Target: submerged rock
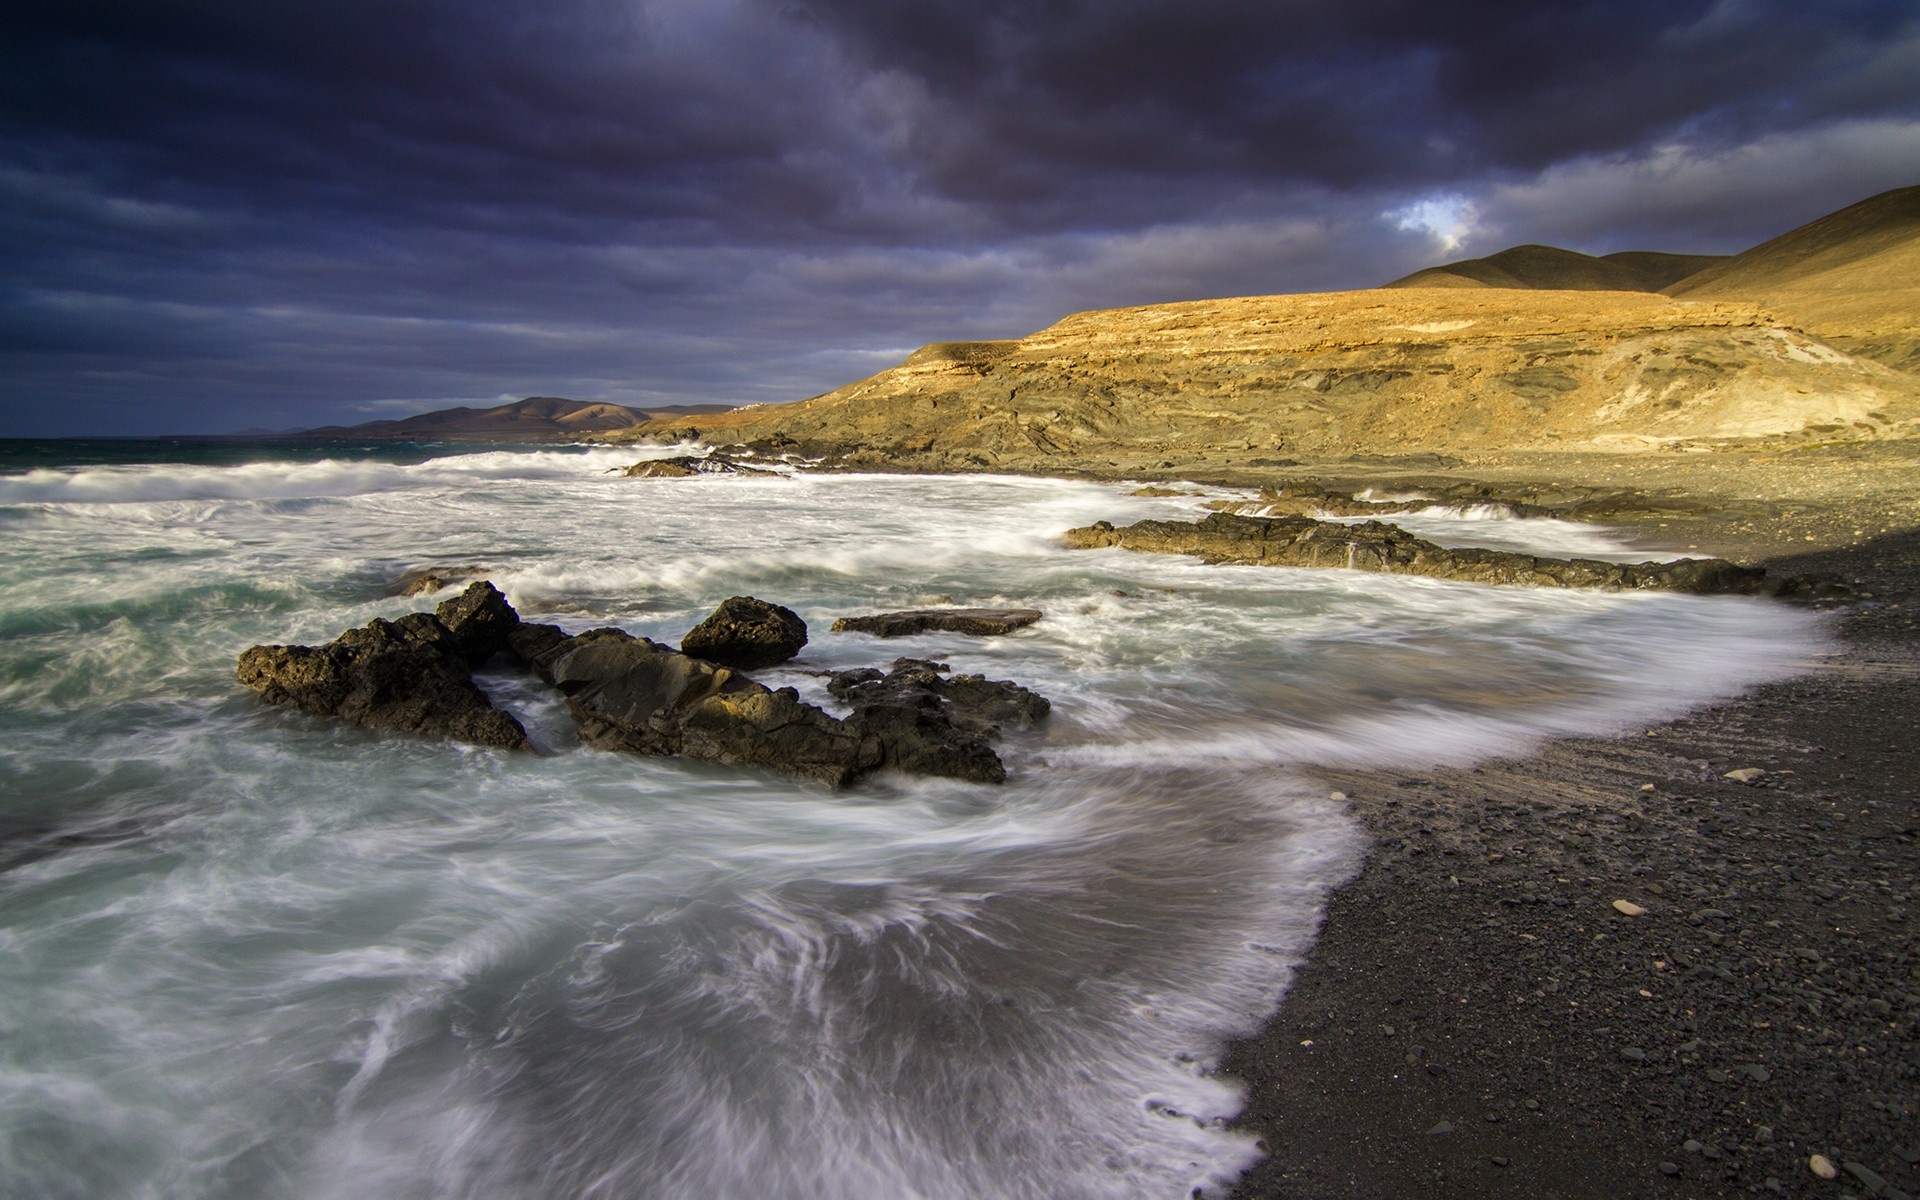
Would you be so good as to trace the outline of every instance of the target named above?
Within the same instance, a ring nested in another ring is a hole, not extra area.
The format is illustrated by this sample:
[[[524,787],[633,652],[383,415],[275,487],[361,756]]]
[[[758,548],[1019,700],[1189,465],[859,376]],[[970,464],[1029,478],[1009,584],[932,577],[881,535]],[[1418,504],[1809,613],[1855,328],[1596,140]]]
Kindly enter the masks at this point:
[[[460,581],[478,579],[486,573],[484,568],[472,565],[444,565],[407,570],[400,575],[388,589],[388,594],[405,596],[422,595],[443,590]]]
[[[1044,615],[1039,610],[1016,608],[957,608],[910,610],[839,618],[832,627],[833,632],[860,632],[888,638],[912,635],[932,631],[954,632],[974,636],[992,636],[1005,634],[1036,623]]]
[[[372,728],[442,737],[475,744],[514,749],[530,748],[525,730],[511,715],[494,708],[485,694],[470,681],[469,650],[434,614],[413,613],[394,621],[377,619],[322,646],[257,645],[240,654],[236,667],[237,679],[269,703],[287,705]]]
[[[773,475],[777,472],[748,465],[735,459],[719,455],[690,455],[636,462],[621,472],[626,478],[682,478],[705,474]]]
[[[1063,539],[1074,548],[1122,547],[1136,550],[1197,555],[1209,563],[1342,568],[1499,584],[1595,588],[1605,590],[1661,590],[1700,594],[1820,594],[1828,585],[1815,581],[1769,579],[1764,568],[1743,566],[1716,558],[1622,564],[1586,559],[1555,559],[1514,552],[1474,548],[1447,549],[1379,520],[1350,525],[1299,516],[1255,517],[1216,512],[1193,523],[1152,519],[1121,528],[1106,522],[1067,531]]]
[[[790,609],[751,597],[734,596],[723,602],[715,611],[683,638],[681,652],[726,666],[748,670],[774,666],[792,659],[808,642],[806,622]]]

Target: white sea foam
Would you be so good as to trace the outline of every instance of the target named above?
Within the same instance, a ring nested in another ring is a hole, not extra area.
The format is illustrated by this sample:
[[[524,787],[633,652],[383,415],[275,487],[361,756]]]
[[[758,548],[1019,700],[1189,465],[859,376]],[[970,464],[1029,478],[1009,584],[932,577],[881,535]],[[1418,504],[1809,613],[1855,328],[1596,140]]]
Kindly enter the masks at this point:
[[[1187,558],[1060,549],[1057,532],[1093,520],[1192,515],[1196,499],[1132,497],[1120,486],[1015,478],[784,477],[629,480],[605,474],[638,453],[469,454],[414,464],[54,471],[7,478],[14,517],[0,555],[0,818],[0,1027],[14,1056],[0,1082],[0,1193],[38,1196],[433,1197],[1175,1197],[1231,1179],[1255,1150],[1216,1122],[1240,1103],[1234,1085],[1206,1074],[1223,1038],[1263,1018],[1310,939],[1327,891],[1355,864],[1354,828],[1291,768],[1465,761],[1547,736],[1646,721],[1781,673],[1820,648],[1815,617],[1755,602],[1527,591],[1364,574],[1204,567]],[[799,661],[766,677],[820,693],[816,671],[919,655],[1034,686],[1057,706],[1047,729],[1009,736],[1006,788],[882,778],[842,796],[708,764],[639,759],[578,748],[559,699],[506,667],[481,676],[551,754],[510,755],[372,734],[255,703],[232,682],[233,656],[252,641],[324,641],[346,627],[420,606],[385,591],[404,568],[478,564],[528,612],[577,628],[606,621],[671,643],[726,595],[750,592],[797,608],[814,632]],[[835,615],[944,600],[1041,607],[1042,622],[1007,638],[830,634]],[[1455,511],[1454,528],[1520,539],[1561,536],[1539,524]]]

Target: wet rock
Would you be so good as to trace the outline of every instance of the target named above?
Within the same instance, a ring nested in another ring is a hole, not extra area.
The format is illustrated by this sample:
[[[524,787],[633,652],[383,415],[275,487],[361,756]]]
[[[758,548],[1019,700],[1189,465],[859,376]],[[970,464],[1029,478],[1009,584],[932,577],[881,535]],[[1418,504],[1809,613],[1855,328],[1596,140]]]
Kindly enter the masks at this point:
[[[838,673],[828,687],[854,710],[843,720],[801,701],[793,688],[771,690],[733,669],[614,631],[594,631],[554,647],[543,636],[534,661],[566,695],[584,742],[597,747],[655,755],[679,754],[708,761],[767,769],[839,787],[870,771],[885,768],[978,782],[1003,783],[1006,769],[988,742],[1008,726],[1026,726],[1046,715],[1047,701],[1018,685],[968,676],[944,678],[942,665],[903,659],[890,674],[871,669]]]
[[[988,744],[1007,728],[1027,728],[1046,717],[1051,707],[1045,698],[1017,684],[971,675],[950,676],[946,664],[902,657],[885,673],[870,668],[835,673],[828,681],[827,691],[853,708],[846,724],[858,731],[869,754],[881,765],[919,773],[986,782],[1002,782],[1005,768]]]
[[[494,708],[484,693],[471,682],[468,650],[433,613],[413,613],[394,621],[377,619],[322,646],[257,645],[239,655],[236,677],[268,703],[287,705],[371,728],[434,736],[480,745],[518,749],[530,748],[524,728],[511,715]]]
[[[794,688],[770,691],[754,683],[750,686],[724,686],[700,702],[681,722],[681,752],[708,761],[765,768],[840,787],[876,765],[859,734],[817,707],[800,702]]]
[[[1723,777],[1743,784],[1754,784],[1766,774],[1764,769],[1748,767],[1726,772]]]
[[[1816,1176],[1824,1180],[1832,1180],[1838,1178],[1839,1170],[1825,1155],[1813,1154],[1808,1158],[1808,1169]]]
[[[574,639],[561,628],[552,624],[521,622],[508,635],[507,648],[522,664],[530,668],[546,683],[552,684],[551,661]]]
[[[834,632],[861,632],[883,637],[901,637],[933,631],[952,632],[975,636],[992,636],[1005,634],[1036,623],[1044,615],[1038,610],[1015,608],[956,608],[910,610],[849,617],[836,620],[832,628]]]
[[[1626,899],[1617,899],[1612,902],[1612,908],[1621,914],[1630,917],[1638,917],[1646,914],[1645,908]]]
[[[507,648],[510,635],[519,623],[517,614],[502,595],[489,581],[478,581],[469,585],[461,594],[438,605],[434,614],[452,637],[471,666],[482,665],[497,652]]]
[[[714,612],[683,638],[681,652],[726,666],[747,670],[774,666],[792,659],[809,640],[805,621],[790,609],[751,597],[734,596],[723,602]]]
[[[716,454],[680,456],[636,462],[621,472],[625,478],[680,478],[709,474],[773,475],[777,472],[747,465],[739,460]]]
[[[413,569],[405,572],[388,588],[388,594],[406,596],[426,594],[442,590],[458,582],[482,577],[485,573],[485,568],[473,565],[444,565]]]
[[[1342,568],[1489,583],[1627,590],[1661,590],[1700,594],[1800,594],[1798,580],[1772,581],[1763,568],[1742,566],[1714,558],[1621,564],[1581,559],[1551,559],[1513,552],[1473,548],[1446,549],[1380,520],[1349,525],[1301,516],[1256,517],[1217,512],[1195,522],[1150,520],[1119,528],[1106,521],[1067,531],[1062,538],[1073,548],[1120,547],[1143,551],[1197,555],[1209,563]]]

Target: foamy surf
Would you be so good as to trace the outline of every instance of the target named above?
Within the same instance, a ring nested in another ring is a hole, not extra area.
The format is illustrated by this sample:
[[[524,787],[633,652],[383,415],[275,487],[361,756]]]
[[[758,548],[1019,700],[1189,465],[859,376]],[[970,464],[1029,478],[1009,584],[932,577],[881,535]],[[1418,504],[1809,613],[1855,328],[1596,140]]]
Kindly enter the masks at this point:
[[[1125,486],[1032,479],[818,476],[628,480],[607,473],[631,452],[485,452],[409,462],[55,467],[0,478],[9,536],[0,547],[0,834],[0,1025],[13,1055],[0,1082],[0,1192],[36,1196],[349,1197],[1176,1197],[1227,1185],[1256,1151],[1226,1126],[1239,1092],[1208,1071],[1224,1038],[1253,1028],[1273,1007],[1360,846],[1351,820],[1305,780],[1304,767],[1458,761],[1661,716],[1783,673],[1820,650],[1821,628],[1806,613],[1749,601],[1540,592],[1344,573],[1204,567],[1188,559],[1060,549],[1054,536],[1075,524],[1198,515],[1203,497],[1133,497]],[[313,641],[423,604],[385,594],[404,569],[477,564],[532,618],[619,626],[671,643],[728,594],[754,593],[798,609],[815,633],[800,660],[765,675],[820,696],[818,672],[921,654],[1034,687],[1056,703],[1049,728],[1009,739],[1006,788],[884,779],[840,796],[747,772],[582,750],[554,696],[507,668],[485,677],[551,754],[507,755],[373,734],[258,705],[232,682],[233,656],[253,641]],[[882,639],[826,632],[836,615],[945,600],[1041,607],[1045,620],[1010,637]],[[1464,511],[1446,516],[1467,532],[1497,523]],[[1550,530],[1504,520],[1504,538]]]

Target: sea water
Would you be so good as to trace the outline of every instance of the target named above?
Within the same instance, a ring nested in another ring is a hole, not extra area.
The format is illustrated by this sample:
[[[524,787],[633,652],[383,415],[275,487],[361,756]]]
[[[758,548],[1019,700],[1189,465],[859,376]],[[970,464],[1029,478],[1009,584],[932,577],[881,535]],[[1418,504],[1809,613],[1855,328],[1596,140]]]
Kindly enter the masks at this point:
[[[20,1197],[394,1197],[940,1200],[1179,1197],[1226,1185],[1256,1157],[1250,1137],[1226,1127],[1241,1093],[1210,1070],[1223,1041],[1269,1015],[1309,945],[1329,890],[1355,869],[1363,842],[1315,768],[1421,766],[1519,750],[1545,735],[1623,729],[1788,672],[1823,644],[1816,617],[1764,601],[1500,588],[1339,571],[1210,568],[1186,558],[1061,548],[1058,532],[1090,521],[1199,516],[1205,495],[1141,498],[1122,485],[1024,478],[827,475],[621,479],[635,451],[184,445],[13,445],[0,464],[0,1193]],[[262,704],[234,681],[234,657],[254,642],[312,642],[431,603],[389,594],[405,570],[478,566],[526,617],[674,641],[728,595],[753,595],[797,609],[813,633],[799,660],[759,675],[829,706],[819,672],[918,655],[1034,688],[1054,701],[1050,723],[1005,741],[1005,787],[881,777],[839,793],[750,770],[585,750],[556,696],[515,669],[490,666],[481,682],[527,725],[541,753],[506,753],[373,732]],[[1008,637],[881,639],[827,631],[838,615],[947,602],[1041,608],[1042,622]],[[1425,532],[1463,542],[1622,552],[1603,532],[1461,511],[1424,514]]]

